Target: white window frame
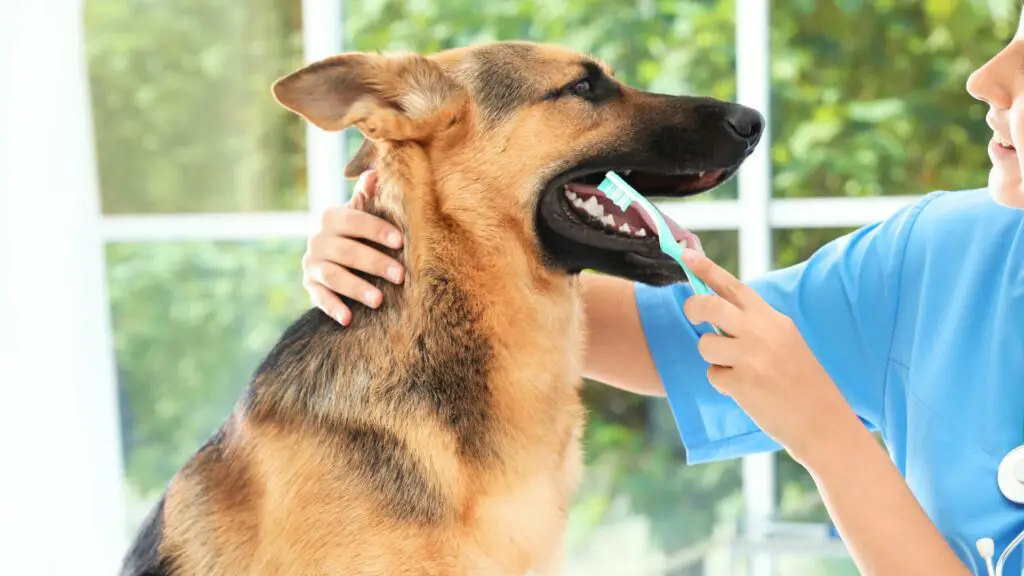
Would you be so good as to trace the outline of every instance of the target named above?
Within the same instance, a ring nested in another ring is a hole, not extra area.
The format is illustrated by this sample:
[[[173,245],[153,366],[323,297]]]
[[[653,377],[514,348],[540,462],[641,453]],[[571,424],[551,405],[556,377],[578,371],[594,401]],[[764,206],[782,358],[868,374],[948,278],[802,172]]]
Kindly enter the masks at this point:
[[[766,140],[738,173],[739,199],[731,201],[698,201],[663,206],[667,214],[694,231],[733,230],[739,233],[740,276],[746,280],[769,271],[772,266],[772,231],[782,229],[860,226],[884,219],[918,197],[847,198],[843,197],[776,199],[771,198],[770,117],[769,0],[748,0],[736,15],[737,100],[764,112],[768,122]],[[307,127],[308,210],[292,212],[209,214],[118,215],[100,217],[99,232],[103,244],[122,242],[160,242],[305,238],[311,230],[310,218],[318,218],[323,209],[345,200],[342,168],[346,156],[343,135],[326,133],[311,126]],[[343,0],[302,0],[305,61],[315,60],[343,50]],[[745,457],[742,470],[746,521],[754,529],[753,538],[758,539],[757,526],[775,513],[776,473],[773,454]],[[753,555],[746,573],[752,576],[768,576],[775,573],[769,555]],[[109,317],[94,328],[93,333],[106,334],[109,329]],[[80,0],[56,3],[80,12]],[[113,380],[112,370],[106,370],[95,378]],[[109,382],[97,388],[116,387],[116,382]],[[101,258],[94,265],[103,267]]]

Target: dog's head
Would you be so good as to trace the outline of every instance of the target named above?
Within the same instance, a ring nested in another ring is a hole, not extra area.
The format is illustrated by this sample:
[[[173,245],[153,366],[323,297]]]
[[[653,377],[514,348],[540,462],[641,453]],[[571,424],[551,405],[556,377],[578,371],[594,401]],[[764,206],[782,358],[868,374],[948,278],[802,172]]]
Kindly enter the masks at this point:
[[[609,68],[596,59],[554,46],[524,42],[505,42],[451,50],[432,55],[349,53],[314,63],[279,80],[272,90],[280,103],[326,131],[354,125],[368,138],[345,171],[350,178],[371,167],[386,142],[395,147],[412,143],[426,151],[441,207],[461,211],[505,227],[511,217],[544,252],[549,267],[571,273],[587,268],[656,285],[685,280],[677,264],[660,252],[656,232],[643,218],[638,206],[622,212],[594,188],[610,169],[617,172],[646,197],[686,197],[711,190],[732,177],[757,144],[762,134],[763,118],[756,110],[708,98],[663,95],[638,90],[616,80]],[[677,240],[690,234],[676,228]]]

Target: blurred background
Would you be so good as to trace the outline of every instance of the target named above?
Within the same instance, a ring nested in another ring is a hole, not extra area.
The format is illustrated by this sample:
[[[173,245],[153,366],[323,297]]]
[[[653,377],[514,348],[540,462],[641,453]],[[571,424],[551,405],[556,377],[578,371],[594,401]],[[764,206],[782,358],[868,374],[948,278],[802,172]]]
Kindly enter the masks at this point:
[[[918,195],[934,190],[983,187],[987,172],[985,111],[964,92],[966,77],[1013,36],[1019,1],[855,0],[502,0],[86,0],[82,2],[41,2],[71,12],[71,68],[80,57],[83,74],[66,81],[81,83],[92,165],[82,164],[83,195],[98,192],[96,223],[76,242],[98,247],[100,294],[89,306],[99,351],[110,350],[110,388],[97,384],[83,406],[119,424],[96,438],[116,444],[108,459],[84,458],[73,467],[52,463],[59,491],[104,466],[116,472],[100,477],[114,500],[96,505],[118,529],[95,537],[119,551],[178,467],[219,426],[256,365],[288,323],[309,305],[301,284],[300,258],[314,218],[327,205],[345,202],[351,184],[340,176],[346,153],[354,151],[360,136],[320,134],[274,103],[268,88],[275,79],[310,60],[343,50],[410,50],[428,52],[478,42],[519,38],[553,42],[600,56],[632,85],[661,92],[705,94],[746,103],[767,113],[770,135],[738,179],[706,196],[665,205],[666,211],[701,234],[706,252],[733,272],[746,277],[798,262],[833,237],[886,216]],[[828,519],[808,475],[782,453],[689,468],[666,402],[588,383],[587,473],[571,515],[569,574],[701,576],[857,574],[840,541],[817,535],[809,525],[788,525],[789,536],[769,538],[770,522],[822,523]],[[51,434],[64,433],[60,417],[45,424]],[[5,197],[25,182],[3,180]],[[2,45],[11,57],[18,45]]]

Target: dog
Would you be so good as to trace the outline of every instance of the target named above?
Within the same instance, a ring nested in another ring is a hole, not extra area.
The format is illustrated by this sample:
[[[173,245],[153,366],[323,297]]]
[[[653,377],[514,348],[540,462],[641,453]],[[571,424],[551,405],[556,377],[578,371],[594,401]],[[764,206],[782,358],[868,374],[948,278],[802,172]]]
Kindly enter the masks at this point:
[[[363,275],[386,294],[379,310],[358,312],[345,328],[314,307],[287,328],[256,371],[227,421],[176,474],[141,527],[123,563],[123,576],[334,575],[559,575],[565,556],[562,543],[571,499],[582,470],[581,439],[585,416],[579,393],[585,337],[578,273],[586,269],[658,286],[686,280],[677,263],[660,252],[656,234],[634,210],[618,211],[593,187],[609,169],[619,172],[644,195],[672,198],[704,193],[730,179],[758,144],[765,120],[756,110],[717,99],[649,93],[624,84],[597,58],[552,45],[520,41],[473,45],[428,55],[348,52],[310,64],[275,81],[271,93],[282,106],[327,132],[356,126],[366,138],[344,171],[349,179],[373,167],[380,174],[376,193],[360,199],[368,211],[392,222],[406,233],[405,249],[387,251],[406,265],[406,281],[398,286]]]

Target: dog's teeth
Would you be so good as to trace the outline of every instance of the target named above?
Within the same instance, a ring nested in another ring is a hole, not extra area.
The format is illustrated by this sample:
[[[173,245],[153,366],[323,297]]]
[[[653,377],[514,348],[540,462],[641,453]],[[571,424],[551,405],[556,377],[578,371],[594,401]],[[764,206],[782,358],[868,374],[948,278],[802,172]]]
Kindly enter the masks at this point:
[[[698,179],[699,178],[702,178],[705,174],[707,172],[703,171],[699,171],[697,174]]]
[[[623,176],[627,176],[633,171],[631,170],[625,170],[621,172]]]
[[[575,197],[571,199],[571,200],[574,206],[578,208],[582,209],[584,208],[584,204],[582,200],[577,197]]]
[[[634,234],[638,237],[646,237],[646,230],[641,228]]]
[[[632,233],[628,225],[624,223],[618,228],[619,231],[628,234]]]
[[[614,228],[615,224],[614,219],[611,215],[606,215],[600,218],[602,223],[610,228]]]
[[[604,215],[604,210],[602,206],[595,197],[592,196],[584,202],[582,206],[587,213],[599,219]]]

